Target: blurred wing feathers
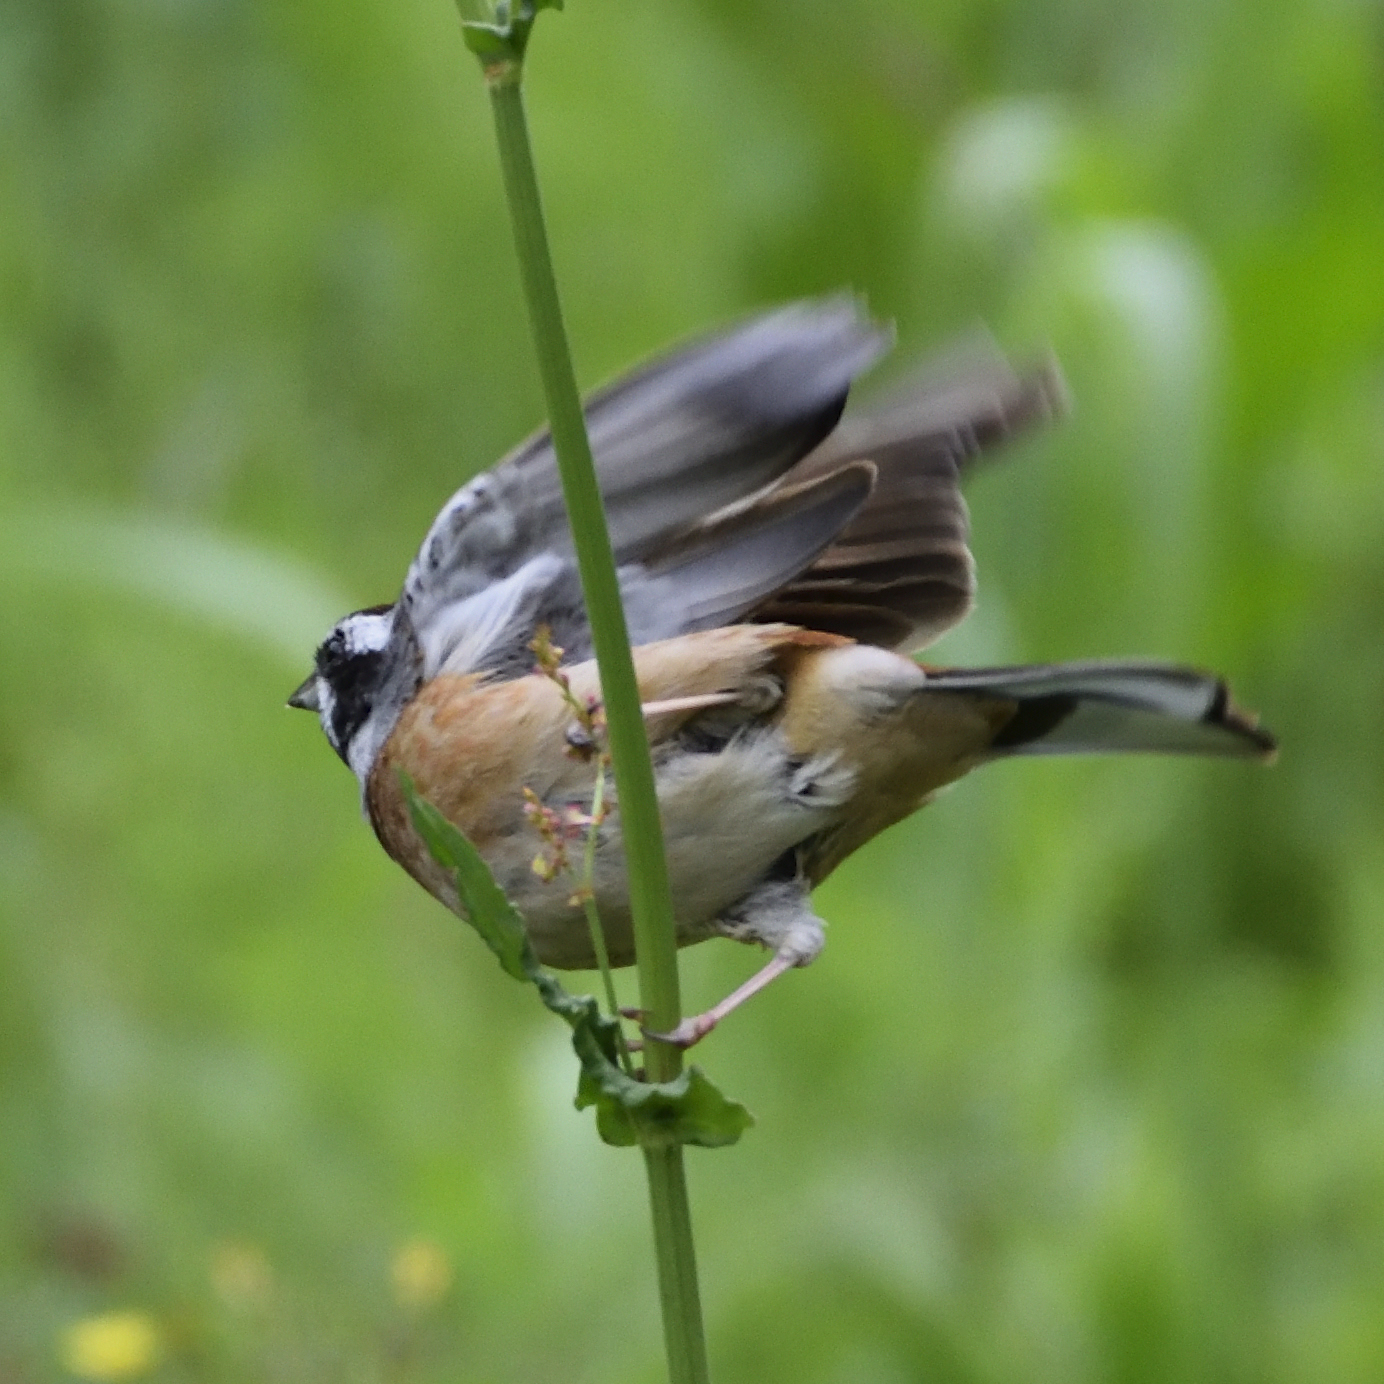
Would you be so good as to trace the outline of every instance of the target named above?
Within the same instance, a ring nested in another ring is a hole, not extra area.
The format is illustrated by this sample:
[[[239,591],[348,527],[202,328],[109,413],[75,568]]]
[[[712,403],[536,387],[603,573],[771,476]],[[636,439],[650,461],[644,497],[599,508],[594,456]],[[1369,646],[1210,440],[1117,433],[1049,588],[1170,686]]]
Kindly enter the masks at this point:
[[[661,552],[656,561],[621,578],[632,641],[637,644],[731,623],[806,567],[828,547],[869,498],[876,474],[871,464],[857,461],[807,483],[777,487],[751,502],[735,505],[695,526]]]
[[[955,355],[873,410],[839,424],[851,381],[888,348],[890,333],[868,322],[855,298],[844,296],[790,305],[660,358],[591,396],[585,410],[633,640],[639,644],[742,619],[790,623],[887,646],[920,647],[963,618],[972,605],[975,584],[959,475],[975,455],[1057,408],[1062,392],[1054,366],[1018,376],[996,353]],[[453,496],[432,527],[404,583],[399,628],[417,639],[425,677],[445,665],[454,671],[486,669],[502,677],[526,668],[534,625],[545,622],[571,658],[585,657],[590,645],[551,440],[544,431]]]
[[[618,560],[642,560],[662,538],[772,483],[829,435],[840,419],[851,381],[889,348],[891,334],[865,320],[855,299],[842,298],[795,304],[656,364],[592,397],[588,412],[598,472]]]
[[[918,376],[904,393],[860,416],[846,419],[825,444],[790,473],[791,482],[826,472],[855,457],[874,461],[880,477],[868,502],[836,541],[809,569],[754,613],[756,619],[804,623],[871,643],[919,649],[965,618],[974,600],[975,576],[968,544],[969,518],[959,485],[963,470],[983,451],[1060,409],[1063,393],[1055,365],[1048,363],[1021,377],[995,354],[984,359],[955,358]]]
[[[847,418],[824,450],[829,458],[874,454],[880,448],[934,446],[949,450],[963,474],[981,454],[1034,425],[1062,415],[1068,408],[1067,388],[1055,360],[1048,356],[1019,374],[986,336],[968,340],[925,363],[906,379]]]
[[[584,407],[617,563],[640,562],[667,537],[770,484],[827,437],[839,419],[851,381],[890,346],[890,333],[868,321],[854,297],[840,297],[791,305],[663,357],[592,395]],[[551,438],[545,429],[452,497],[432,526],[406,580],[404,594],[416,624],[423,624],[440,605],[475,594],[487,584],[511,575],[538,554],[572,552]]]

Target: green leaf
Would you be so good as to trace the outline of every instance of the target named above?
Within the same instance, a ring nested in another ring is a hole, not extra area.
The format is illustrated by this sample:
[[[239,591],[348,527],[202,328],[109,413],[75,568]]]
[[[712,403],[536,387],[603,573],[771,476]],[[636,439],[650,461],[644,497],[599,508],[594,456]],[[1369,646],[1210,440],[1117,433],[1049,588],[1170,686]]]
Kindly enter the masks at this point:
[[[541,972],[537,983],[545,1004],[573,1027],[573,1046],[582,1067],[575,1104],[578,1109],[595,1106],[598,1134],[605,1143],[618,1147],[676,1142],[714,1148],[735,1143],[754,1120],[744,1105],[726,1098],[698,1067],[689,1068],[668,1083],[651,1083],[630,1078],[618,1065],[616,1043],[617,1021],[601,1013],[594,997],[573,997],[549,973]]]
[[[486,862],[462,833],[431,804],[417,794],[410,778],[401,772],[400,779],[414,827],[424,841],[436,862],[453,873],[465,916],[500,961],[502,968],[516,980],[533,981],[540,969],[525,932],[522,917],[497,884]]]
[[[498,61],[521,58],[522,50],[516,51],[510,30],[491,23],[468,21],[462,24],[463,37],[467,47],[482,61]]]
[[[616,1147],[681,1143],[705,1147],[720,1147],[735,1144],[755,1119],[740,1102],[727,1099],[697,1066],[688,1067],[671,1082],[655,1084],[633,1080],[610,1063],[597,1070],[583,1060],[583,1073],[576,1102],[578,1108],[595,1105],[598,1133],[604,1142]]]
[[[518,64],[522,62],[532,28],[538,13],[545,9],[562,10],[562,0],[519,0],[518,4],[511,6],[507,0],[499,0],[493,11],[493,19],[489,21],[462,20],[463,36],[468,48],[485,64],[508,62]]]

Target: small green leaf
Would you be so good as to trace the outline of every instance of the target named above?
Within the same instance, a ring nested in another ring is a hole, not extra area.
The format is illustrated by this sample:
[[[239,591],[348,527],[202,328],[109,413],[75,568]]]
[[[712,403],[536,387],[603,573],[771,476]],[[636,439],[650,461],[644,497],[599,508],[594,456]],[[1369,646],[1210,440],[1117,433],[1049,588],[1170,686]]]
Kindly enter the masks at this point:
[[[725,1097],[696,1066],[688,1069],[672,1082],[653,1084],[628,1077],[618,1064],[616,1044],[617,1021],[601,1013],[594,997],[573,997],[547,972],[536,982],[546,1006],[573,1026],[573,1046],[581,1065],[576,1108],[595,1107],[598,1135],[609,1145],[620,1147],[649,1143],[686,1143],[712,1148],[733,1144],[754,1121],[746,1107]]]
[[[539,968],[524,930],[523,919],[497,884],[486,863],[466,837],[431,804],[417,794],[410,778],[401,772],[400,779],[413,824],[437,863],[452,872],[466,917],[499,960],[503,969],[516,980],[533,981]]]
[[[512,6],[507,0],[498,0],[493,9],[493,19],[489,21],[468,20],[463,17],[462,30],[467,47],[485,64],[504,63],[522,63],[532,27],[539,12],[545,9],[562,10],[562,0],[520,0]]]
[[[577,1032],[573,1041],[583,1068],[576,1103],[578,1108],[595,1105],[598,1132],[603,1141],[614,1146],[648,1145],[677,1143],[719,1148],[736,1142],[755,1121],[745,1106],[724,1096],[696,1065],[688,1068],[671,1082],[657,1084],[632,1080],[612,1063],[597,1061]]]
[[[509,28],[478,21],[467,21],[462,24],[463,37],[467,47],[484,62],[517,59],[520,55],[515,49]]]

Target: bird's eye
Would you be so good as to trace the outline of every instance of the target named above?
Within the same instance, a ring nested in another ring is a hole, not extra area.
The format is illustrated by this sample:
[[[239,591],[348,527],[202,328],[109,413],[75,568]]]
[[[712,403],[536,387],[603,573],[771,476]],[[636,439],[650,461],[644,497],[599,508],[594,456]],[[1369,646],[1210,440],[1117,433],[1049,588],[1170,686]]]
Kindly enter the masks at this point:
[[[340,663],[346,656],[345,638],[341,630],[334,630],[323,642],[317,652],[316,661],[319,672],[325,672],[333,666]]]

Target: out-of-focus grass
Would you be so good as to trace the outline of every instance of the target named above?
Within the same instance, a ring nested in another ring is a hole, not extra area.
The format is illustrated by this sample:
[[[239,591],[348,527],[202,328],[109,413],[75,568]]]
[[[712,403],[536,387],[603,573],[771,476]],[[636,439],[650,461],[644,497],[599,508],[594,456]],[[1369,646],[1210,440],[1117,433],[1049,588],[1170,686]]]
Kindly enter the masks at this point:
[[[904,359],[984,319],[1012,350],[1056,348],[1077,401],[1072,419],[971,486],[983,604],[939,654],[962,662],[1139,652],[1218,665],[1285,743],[1275,770],[1144,762],[1010,764],[967,783],[849,863],[819,897],[834,925],[827,955],[718,1031],[703,1059],[761,1121],[737,1151],[692,1159],[713,1364],[721,1381],[1372,1381],[1384,1374],[1384,643],[1384,368],[1384,134],[1368,5],[835,4],[660,0],[633,8],[584,3],[546,21],[532,55],[530,109],[579,367],[590,384],[673,338],[780,298],[851,284],[899,322]],[[388,599],[439,502],[540,418],[483,98],[446,4],[12,1],[0,22],[0,980],[0,1380],[60,1379],[72,1330],[122,1312],[152,1328],[159,1380],[656,1380],[660,1358],[639,1170],[573,1112],[566,1040],[373,845],[350,780],[308,720],[282,708],[335,607]],[[717,943],[685,955],[689,1002],[709,1002],[755,960]]]

